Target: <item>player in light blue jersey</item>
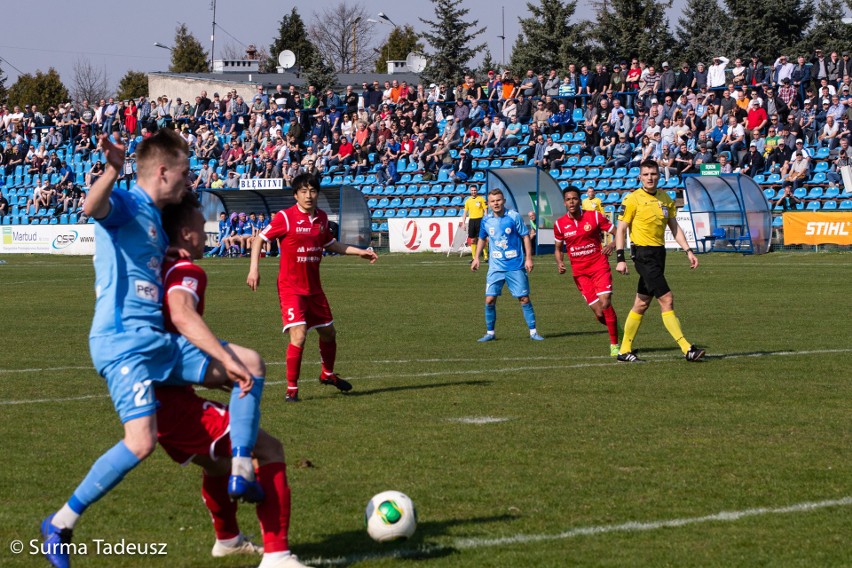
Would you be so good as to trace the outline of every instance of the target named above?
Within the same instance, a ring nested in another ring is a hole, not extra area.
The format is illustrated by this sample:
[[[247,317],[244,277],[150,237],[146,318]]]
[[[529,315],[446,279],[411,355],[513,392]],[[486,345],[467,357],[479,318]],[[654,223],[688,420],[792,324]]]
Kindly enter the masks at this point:
[[[505,209],[505,196],[500,189],[494,189],[489,192],[487,201],[490,211],[482,221],[471,270],[475,271],[479,268],[481,255],[487,240],[490,251],[489,267],[486,282],[486,298],[485,307],[486,333],[479,341],[483,342],[495,340],[496,308],[497,297],[501,295],[504,284],[508,285],[509,292],[521,302],[524,317],[529,328],[530,338],[539,341],[544,339],[537,331],[534,311],[529,296],[529,284],[528,273],[533,270],[532,250],[528,227],[521,216],[515,211]]]
[[[188,147],[173,130],[163,129],[137,146],[138,183],[129,190],[114,188],[124,163],[125,149],[103,136],[101,140],[107,163],[105,174],[92,186],[84,207],[86,215],[96,220],[96,254],[94,259],[96,294],[95,313],[89,337],[91,355],[96,369],[105,379],[115,408],[124,427],[124,439],[101,456],[59,511],[42,521],[43,551],[50,563],[59,568],[68,567],[71,533],[81,514],[122,480],[124,476],[155,450],[157,439],[155,385],[205,384],[212,387],[235,383],[230,403],[233,456],[229,490],[232,497],[258,501],[264,496],[255,479],[251,456],[258,430],[260,401],[265,371],[261,357],[254,352],[238,346],[208,341],[199,333],[187,333],[185,337],[167,332],[164,327],[161,268],[169,243],[161,222],[161,209],[168,204],[180,202],[187,189]],[[188,280],[183,285],[191,291],[194,283]]]
[[[218,238],[219,244],[207,253],[206,252],[205,257],[220,256],[224,256],[227,250],[224,240],[229,234],[230,226],[226,212],[221,212],[219,216],[218,227]]]

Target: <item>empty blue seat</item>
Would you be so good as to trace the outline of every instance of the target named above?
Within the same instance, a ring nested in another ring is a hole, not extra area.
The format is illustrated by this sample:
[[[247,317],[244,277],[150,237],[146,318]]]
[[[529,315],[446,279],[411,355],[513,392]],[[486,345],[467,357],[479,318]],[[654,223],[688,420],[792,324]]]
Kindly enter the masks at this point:
[[[831,200],[823,203],[822,210],[837,210],[837,202],[833,200]]]
[[[829,166],[828,162],[823,161],[816,164],[813,171],[814,173],[818,173],[825,172],[829,170]]]
[[[413,208],[409,210],[408,215],[409,218],[415,218],[420,216],[420,210],[417,208]]]
[[[820,208],[820,203],[817,201],[809,201],[806,207],[806,210],[811,211],[818,211]]]
[[[426,208],[422,209],[420,213],[420,217],[432,217],[432,213],[433,213],[432,209]]]
[[[437,206],[438,202],[438,198],[434,196],[430,196],[426,201],[426,206],[429,207],[433,207]]]
[[[774,189],[768,188],[763,190],[764,195],[767,200],[771,200],[774,199],[775,193]]]
[[[454,217],[458,215],[458,212],[456,208],[451,207],[447,209],[446,208],[445,215],[447,217]]]
[[[589,155],[585,155],[581,157],[581,158],[578,165],[581,166],[588,166],[592,164],[592,159]]]
[[[401,198],[396,197],[396,198],[391,199],[388,206],[391,208],[397,208],[401,206],[402,202]]]
[[[809,192],[806,199],[821,199],[823,195],[823,189],[820,187],[813,187]],[[824,174],[816,174],[819,175],[823,175],[824,178]]]
[[[440,207],[448,207],[450,204],[450,198],[446,196],[442,196],[439,200],[437,204]]]
[[[783,225],[783,218],[780,216],[778,216],[773,218],[772,225],[773,228],[781,228]]]
[[[443,209],[436,209],[433,214],[433,217],[444,217],[445,213],[445,210]]]
[[[794,191],[794,196],[800,199],[805,199],[807,194],[807,190],[804,188],[799,188]]]
[[[592,161],[592,165],[599,166],[603,166],[605,163],[605,157],[603,156],[595,156],[595,157]]]
[[[839,188],[835,187],[830,187],[825,190],[825,192],[823,196],[824,199],[834,199],[838,197],[840,192],[839,193]]]
[[[839,207],[840,210],[852,210],[852,200],[844,200],[840,202]]]

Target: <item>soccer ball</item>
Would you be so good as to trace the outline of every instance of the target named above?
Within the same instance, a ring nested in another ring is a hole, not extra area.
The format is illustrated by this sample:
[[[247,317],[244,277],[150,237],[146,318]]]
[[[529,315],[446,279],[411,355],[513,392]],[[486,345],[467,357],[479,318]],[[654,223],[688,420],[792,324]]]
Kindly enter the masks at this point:
[[[391,490],[380,493],[374,496],[367,505],[365,513],[365,522],[369,536],[377,542],[387,542],[409,538],[414,534],[417,523],[417,516],[414,504],[410,498],[401,492]]]

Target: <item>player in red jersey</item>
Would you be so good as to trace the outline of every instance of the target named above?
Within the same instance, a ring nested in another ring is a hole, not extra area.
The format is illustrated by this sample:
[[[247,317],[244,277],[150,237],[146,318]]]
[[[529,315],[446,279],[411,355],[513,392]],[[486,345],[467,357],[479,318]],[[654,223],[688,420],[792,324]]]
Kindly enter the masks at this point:
[[[569,186],[562,191],[567,214],[557,220],[554,226],[555,248],[555,256],[559,274],[565,274],[564,251],[568,252],[574,279],[578,288],[599,321],[607,327],[611,340],[610,355],[616,357],[619,351],[617,317],[611,302],[612,286],[612,275],[607,257],[612,253],[613,243],[601,247],[603,232],[614,233],[615,228],[605,216],[596,211],[583,211],[581,205],[581,190],[573,186]]]
[[[288,536],[290,512],[290,489],[287,482],[283,448],[279,440],[259,428],[253,454],[256,470],[255,475],[266,497],[256,507],[263,535],[264,547],[257,547],[241,534],[237,520],[237,503],[231,500],[228,493],[228,475],[230,471],[230,416],[227,407],[198,396],[191,386],[164,387],[154,390],[159,406],[157,412],[158,442],[172,459],[181,464],[194,463],[203,468],[202,496],[212,518],[217,540],[211,552],[215,557],[237,554],[264,554],[259,568],[297,568],[305,566],[289,551]],[[189,260],[166,261],[163,267],[163,312],[167,329],[174,333],[189,333],[199,340],[215,344],[240,358],[256,358],[260,367],[265,365],[257,353],[218,340],[202,319],[207,279],[204,270]],[[202,258],[206,238],[204,223],[197,198],[188,192],[181,204],[166,207],[163,212],[164,228],[172,245],[187,252],[194,258]]]
[[[374,263],[378,256],[370,249],[364,250],[337,242],[329,229],[329,221],[325,212],[317,208],[319,181],[311,174],[302,174],[293,179],[292,184],[296,205],[275,214],[270,223],[259,235],[265,241],[279,239],[280,261],[278,288],[284,330],[290,333],[286,358],[288,387],[285,402],[298,402],[298,382],[306,333],[312,329],[317,329],[322,367],[320,383],[337,387],[343,393],[352,389],[351,384],[338,376],[334,371],[336,352],[336,333],[330,308],[320,281],[319,268],[324,249],[338,254],[355,255]],[[247,284],[254,292],[260,284],[259,261],[261,247],[253,247]]]

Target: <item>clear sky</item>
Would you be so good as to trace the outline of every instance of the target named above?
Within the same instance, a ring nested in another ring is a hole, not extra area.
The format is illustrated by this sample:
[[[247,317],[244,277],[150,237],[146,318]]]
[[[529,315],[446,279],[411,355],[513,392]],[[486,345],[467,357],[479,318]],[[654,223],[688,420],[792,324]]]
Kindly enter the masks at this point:
[[[127,70],[164,71],[169,67],[170,51],[153,46],[154,42],[172,45],[176,26],[182,21],[209,52],[212,19],[211,0],[150,0],[140,3],[113,3],[84,0],[38,0],[31,4],[27,2],[3,2],[3,31],[0,35],[0,65],[8,78],[6,85],[10,86],[20,74],[12,66],[26,73],[56,68],[66,85],[71,88],[74,62],[78,58],[88,59],[93,65],[106,67],[113,89]],[[244,44],[252,43],[268,47],[276,33],[280,18],[292,9],[293,2],[217,0],[216,20],[219,25],[216,36],[216,53],[227,43],[239,45],[228,33]],[[519,30],[518,18],[527,16],[526,1],[464,0],[463,4],[486,30],[478,39],[487,43],[496,62],[501,59],[501,6],[505,6],[505,51],[508,59]],[[410,0],[403,2],[388,0],[361,0],[372,18],[381,10],[398,25],[411,24],[418,32],[426,28],[417,18],[435,19],[434,6],[429,0]],[[308,26],[314,15],[338,4],[341,0],[314,0],[296,6]],[[577,19],[592,18],[591,3],[587,0],[578,0]],[[375,26],[375,46],[380,45],[392,27],[380,24]],[[675,25],[685,0],[676,0],[669,15],[671,26]]]

